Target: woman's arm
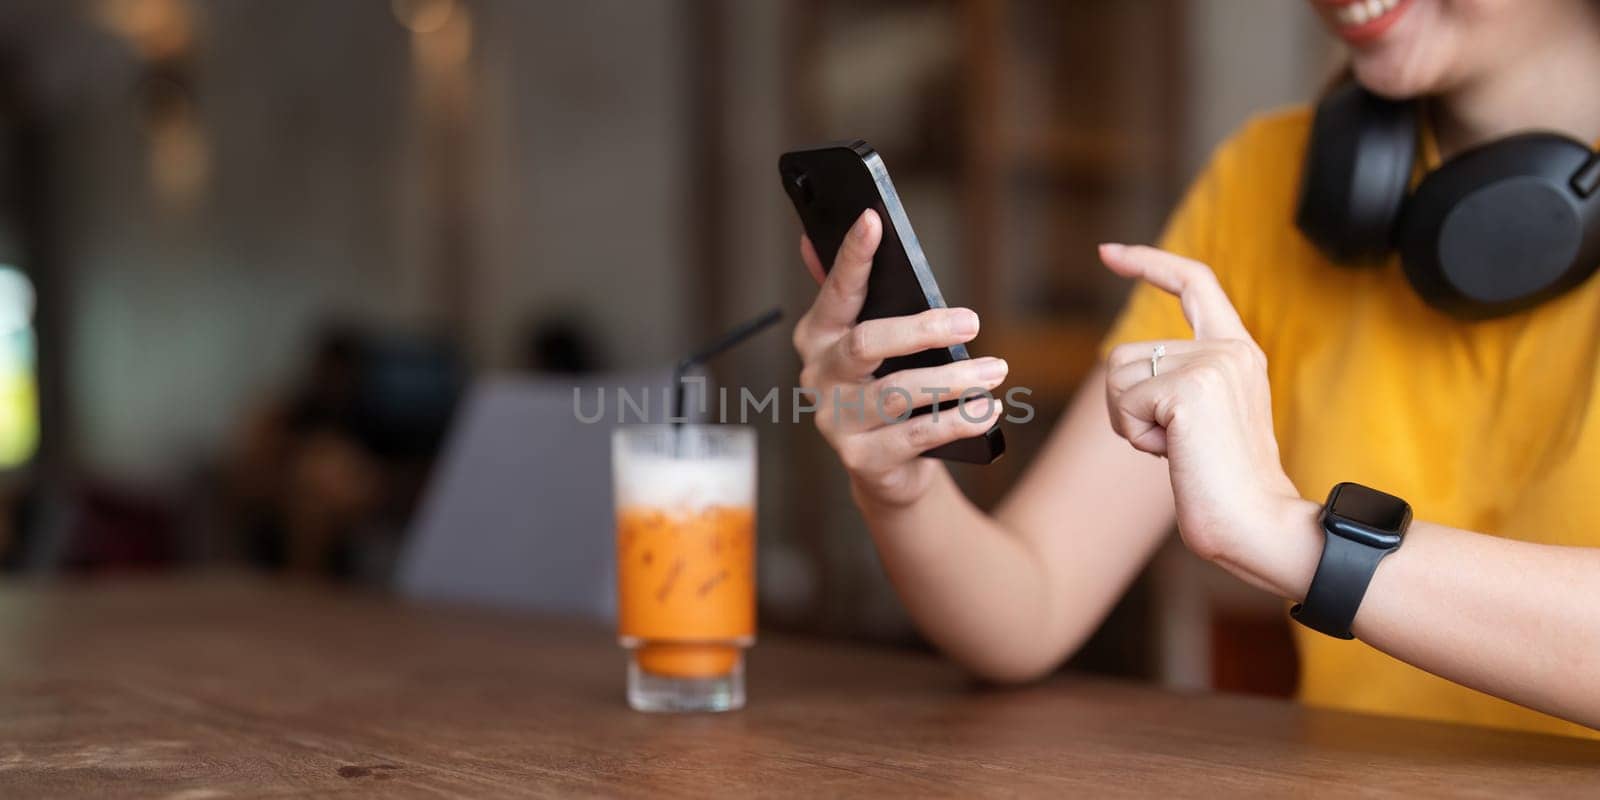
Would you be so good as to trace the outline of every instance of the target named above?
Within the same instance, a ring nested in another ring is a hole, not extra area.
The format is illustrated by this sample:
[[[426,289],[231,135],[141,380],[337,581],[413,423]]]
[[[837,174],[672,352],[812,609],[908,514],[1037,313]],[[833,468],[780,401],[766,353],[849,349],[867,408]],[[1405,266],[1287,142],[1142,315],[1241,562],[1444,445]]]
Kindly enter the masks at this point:
[[[883,503],[858,488],[856,494],[892,583],[921,631],[952,658],[986,679],[1009,682],[1032,679],[1051,670],[1092,633],[1173,525],[1173,506],[1164,463],[1131,450],[1109,428],[1102,400],[1103,369],[1095,369],[1036,460],[992,517],[983,513],[964,496],[941,464],[937,466],[934,486],[917,502],[905,505]]]
[[[906,397],[923,406],[935,399],[925,389],[945,387],[941,400],[957,396],[964,387],[996,388],[1005,377],[1005,362],[988,358],[873,377],[884,358],[967,341],[977,335],[977,316],[964,309],[936,309],[915,316],[857,322],[881,228],[877,216],[867,211],[851,231],[826,277],[810,244],[802,242],[802,257],[822,286],[814,303],[795,328],[794,345],[803,362],[800,384],[816,393],[818,409],[812,418],[851,476],[854,495],[868,522],[888,574],[920,630],[939,647],[976,674],[997,681],[1026,680],[1051,670],[1093,630],[1171,526],[1174,511],[1164,464],[1130,450],[1112,432],[1100,400],[1104,371],[1095,372],[1020,485],[991,517],[965,498],[941,462],[918,455],[943,443],[983,432],[999,409],[952,410],[891,424],[874,412],[880,402],[891,419],[903,411]]]
[[[1352,628],[1364,641],[1400,659],[1447,679],[1589,727],[1600,728],[1600,608],[1593,602],[1600,597],[1600,549],[1526,543],[1420,522],[1411,525],[1403,546],[1381,563]]]
[[[1600,607],[1591,601],[1600,595],[1600,549],[1528,543],[1417,521],[1408,529],[1403,546],[1381,561],[1351,629],[1365,642],[1412,665],[1461,684],[1581,724],[1600,729]],[[1320,559],[1324,535],[1317,520],[1322,508],[1312,501],[1293,503],[1276,526],[1276,536],[1291,540],[1293,547],[1253,550],[1246,545],[1229,556],[1245,568],[1259,573],[1283,576],[1276,593],[1288,600],[1302,601]]]
[[[1289,600],[1303,600],[1322,554],[1318,504],[1299,498],[1282,471],[1273,434],[1265,361],[1207,267],[1151,248],[1107,246],[1101,256],[1119,274],[1143,279],[1178,296],[1197,336],[1192,342],[1168,342],[1159,377],[1151,377],[1148,357],[1155,343],[1128,344],[1112,355],[1107,386],[1113,425],[1135,448],[1167,456],[1181,534],[1192,549],[1244,579]],[[1420,668],[1462,684],[1590,727],[1600,727],[1600,605],[1600,549],[1552,546],[1503,539],[1419,521],[1412,525],[1402,546],[1380,563],[1352,629],[1366,643]]]

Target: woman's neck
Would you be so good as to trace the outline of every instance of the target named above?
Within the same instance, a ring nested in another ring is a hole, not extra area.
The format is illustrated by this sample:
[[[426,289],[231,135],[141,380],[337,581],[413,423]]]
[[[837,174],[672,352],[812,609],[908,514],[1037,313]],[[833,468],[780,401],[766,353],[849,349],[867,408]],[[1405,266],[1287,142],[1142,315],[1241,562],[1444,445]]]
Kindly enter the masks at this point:
[[[1533,52],[1518,53],[1506,64],[1477,79],[1440,95],[1430,111],[1441,155],[1445,158],[1481,143],[1516,132],[1536,129],[1555,131],[1593,145],[1600,140],[1600,19],[1598,14],[1575,22],[1564,35],[1552,37]]]

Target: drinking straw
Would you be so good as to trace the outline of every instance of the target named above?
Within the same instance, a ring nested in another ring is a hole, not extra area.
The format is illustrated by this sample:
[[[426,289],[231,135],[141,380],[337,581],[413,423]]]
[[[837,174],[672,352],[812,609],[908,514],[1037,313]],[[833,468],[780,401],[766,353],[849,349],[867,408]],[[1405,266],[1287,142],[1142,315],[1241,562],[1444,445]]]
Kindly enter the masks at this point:
[[[682,426],[685,391],[684,380],[689,371],[743,342],[782,319],[782,308],[774,307],[759,315],[734,327],[704,347],[682,360],[676,365],[673,376],[674,393],[672,407],[668,415],[676,431]]]

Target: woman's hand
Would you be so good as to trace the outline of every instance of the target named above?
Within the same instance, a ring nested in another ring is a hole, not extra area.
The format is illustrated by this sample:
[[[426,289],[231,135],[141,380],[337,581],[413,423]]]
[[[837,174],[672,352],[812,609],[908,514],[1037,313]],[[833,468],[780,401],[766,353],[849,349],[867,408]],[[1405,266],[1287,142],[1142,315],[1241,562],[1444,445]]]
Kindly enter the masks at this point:
[[[849,471],[857,494],[863,499],[897,505],[913,503],[927,491],[939,463],[917,456],[930,448],[984,432],[999,412],[999,403],[985,396],[968,400],[961,408],[905,418],[911,410],[958,397],[966,389],[995,389],[1007,374],[1007,364],[998,358],[980,358],[937,367],[906,370],[875,378],[873,374],[887,358],[968,342],[978,334],[979,318],[972,310],[959,308],[933,309],[915,315],[856,322],[866,297],[872,258],[881,238],[881,221],[870,209],[855,222],[840,248],[832,269],[825,273],[811,242],[803,237],[800,250],[807,268],[822,286],[816,300],[794,329],[793,344],[803,363],[799,385],[815,393],[815,424]]]
[[[1301,498],[1282,468],[1273,428],[1266,358],[1244,326],[1211,270],[1205,265],[1152,247],[1102,245],[1100,257],[1116,274],[1143,280],[1178,297],[1195,339],[1122,344],[1111,352],[1107,367],[1107,402],[1113,429],[1139,450],[1167,458],[1181,536],[1189,548],[1202,557],[1218,563],[1248,582],[1290,598],[1302,597],[1320,554],[1310,522],[1316,509]],[[1165,349],[1153,376],[1152,356],[1158,345]]]

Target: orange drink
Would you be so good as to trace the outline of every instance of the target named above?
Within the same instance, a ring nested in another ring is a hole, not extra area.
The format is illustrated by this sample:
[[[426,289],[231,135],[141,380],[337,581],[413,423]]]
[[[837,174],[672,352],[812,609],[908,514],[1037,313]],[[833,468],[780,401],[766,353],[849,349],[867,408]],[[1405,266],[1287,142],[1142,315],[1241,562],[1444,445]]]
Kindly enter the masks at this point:
[[[738,647],[710,643],[749,640],[754,634],[754,512],[750,507],[713,505],[701,509],[681,510],[633,507],[617,509],[617,541],[620,635],[643,642],[634,655],[642,668],[655,674],[697,678],[728,674],[738,653]]]
[[[755,447],[753,430],[738,426],[684,426],[630,426],[617,430],[613,442],[613,472],[616,492],[618,628],[620,642],[630,651],[628,698],[634,708],[653,711],[727,710],[743,706],[743,650],[753,644],[755,632]]]

